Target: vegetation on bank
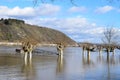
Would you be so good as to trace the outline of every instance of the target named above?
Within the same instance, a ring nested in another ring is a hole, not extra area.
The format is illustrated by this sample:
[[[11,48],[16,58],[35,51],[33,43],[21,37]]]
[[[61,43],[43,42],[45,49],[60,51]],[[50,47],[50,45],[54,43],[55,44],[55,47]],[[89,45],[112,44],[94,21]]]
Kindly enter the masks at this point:
[[[59,31],[45,27],[33,25],[27,24],[22,20],[12,19],[1,19],[0,22],[0,41],[3,42],[21,42],[28,41],[32,43],[46,44],[50,44],[63,43],[65,45],[76,45],[76,42],[67,36],[63,33]]]

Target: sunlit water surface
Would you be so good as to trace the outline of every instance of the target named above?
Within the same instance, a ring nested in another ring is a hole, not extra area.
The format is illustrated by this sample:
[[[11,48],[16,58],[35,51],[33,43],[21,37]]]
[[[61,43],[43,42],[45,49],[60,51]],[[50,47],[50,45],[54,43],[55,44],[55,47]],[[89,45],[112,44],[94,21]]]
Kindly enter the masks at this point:
[[[68,47],[64,49],[64,55],[63,59],[62,59],[56,55],[37,55],[33,56],[33,59],[31,64],[29,64],[25,65],[24,62],[23,58],[19,55],[16,54],[14,50],[17,47],[0,47],[0,54],[1,52],[0,59],[0,80],[120,80],[120,51],[118,50],[116,50],[114,55],[113,56],[111,52],[108,58],[107,55],[107,53],[103,52],[100,56],[98,52],[91,52],[90,58],[89,56],[88,58],[86,54],[82,55],[82,51],[81,48],[77,47]],[[56,52],[56,48],[52,47],[43,47],[39,49]],[[8,53],[10,54],[7,54]]]

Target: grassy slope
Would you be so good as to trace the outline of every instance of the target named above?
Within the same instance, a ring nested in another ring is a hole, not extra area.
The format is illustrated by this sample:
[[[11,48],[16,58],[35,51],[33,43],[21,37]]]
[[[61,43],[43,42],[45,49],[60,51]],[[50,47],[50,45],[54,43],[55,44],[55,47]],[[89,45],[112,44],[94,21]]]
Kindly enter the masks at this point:
[[[63,33],[59,31],[52,29],[44,27],[40,27],[39,25],[39,27],[34,25],[31,25],[24,23],[24,21],[13,19],[8,19],[4,20],[0,20],[0,41],[6,41],[10,42],[21,41],[25,40],[32,41],[36,41],[40,43],[57,43],[61,42],[67,45],[74,45],[75,43],[75,41],[74,41],[67,36]]]

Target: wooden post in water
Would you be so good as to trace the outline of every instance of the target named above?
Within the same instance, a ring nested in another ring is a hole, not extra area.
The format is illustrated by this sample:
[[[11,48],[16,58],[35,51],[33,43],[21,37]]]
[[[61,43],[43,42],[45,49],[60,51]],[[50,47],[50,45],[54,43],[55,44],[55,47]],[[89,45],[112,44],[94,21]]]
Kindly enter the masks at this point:
[[[64,46],[60,43],[61,44],[57,44],[57,48],[58,54],[59,56],[63,57],[63,52]]]
[[[90,46],[89,43],[86,47],[87,53],[87,57],[89,60],[90,56]]]
[[[115,52],[115,49],[113,49],[113,56]]]
[[[57,72],[61,72],[63,69],[63,50],[64,46],[60,43],[58,44],[57,45],[58,58],[58,63],[57,68]]]
[[[114,56],[116,46],[112,45],[111,49]]]
[[[29,55],[29,60],[31,64],[32,62],[32,57],[33,45],[31,44],[28,45],[28,49],[29,53],[28,51]]]
[[[87,51],[87,64],[90,64],[90,45],[87,45],[86,49]]]
[[[85,46],[83,44],[82,49],[82,56],[84,57],[85,50]]]
[[[99,52],[99,56],[101,56],[102,52],[102,46],[99,46],[98,48]]]
[[[23,52],[24,50],[24,61],[26,65],[28,63],[28,59],[31,64],[32,62],[32,54],[33,46],[34,45],[30,44],[30,42],[26,42],[28,43],[23,43],[22,46]]]

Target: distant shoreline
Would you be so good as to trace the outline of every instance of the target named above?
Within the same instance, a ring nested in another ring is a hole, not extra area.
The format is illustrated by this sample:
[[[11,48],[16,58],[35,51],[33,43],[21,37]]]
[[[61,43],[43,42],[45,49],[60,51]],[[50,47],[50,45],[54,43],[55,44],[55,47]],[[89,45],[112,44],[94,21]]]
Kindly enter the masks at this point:
[[[0,42],[0,45],[13,46],[21,46],[23,44],[19,42]],[[56,46],[56,44],[37,44],[37,46]]]
[[[0,42],[0,45],[22,45],[22,43],[16,42]]]
[[[4,45],[5,46],[21,46],[23,44],[19,42],[0,42],[0,46]],[[53,46],[53,47],[57,45],[55,44],[48,44],[44,43],[40,43],[35,46]],[[69,46],[79,46],[77,45],[66,45]]]

